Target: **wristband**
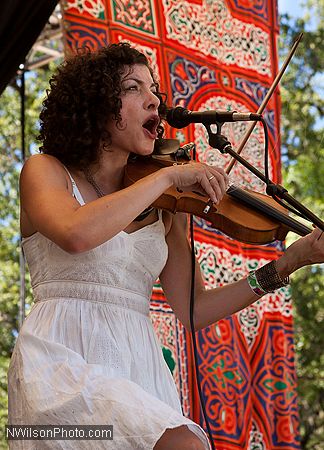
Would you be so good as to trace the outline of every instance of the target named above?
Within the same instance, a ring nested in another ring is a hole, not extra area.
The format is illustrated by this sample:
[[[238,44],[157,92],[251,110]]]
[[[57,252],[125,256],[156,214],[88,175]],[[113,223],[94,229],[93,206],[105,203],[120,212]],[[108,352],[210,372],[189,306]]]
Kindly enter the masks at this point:
[[[251,271],[248,276],[247,279],[249,286],[254,293],[259,296],[262,296],[267,293],[265,290],[263,290],[258,281],[256,276],[256,272],[255,271]]]

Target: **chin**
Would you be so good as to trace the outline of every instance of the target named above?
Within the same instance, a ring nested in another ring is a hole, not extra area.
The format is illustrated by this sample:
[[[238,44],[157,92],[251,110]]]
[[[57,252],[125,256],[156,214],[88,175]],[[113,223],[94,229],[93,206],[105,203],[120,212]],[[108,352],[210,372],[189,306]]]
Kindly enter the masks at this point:
[[[135,154],[143,156],[147,156],[152,154],[154,149],[154,143],[153,141],[152,145],[148,146],[148,145],[141,147],[143,148],[138,148],[132,151],[135,153]]]

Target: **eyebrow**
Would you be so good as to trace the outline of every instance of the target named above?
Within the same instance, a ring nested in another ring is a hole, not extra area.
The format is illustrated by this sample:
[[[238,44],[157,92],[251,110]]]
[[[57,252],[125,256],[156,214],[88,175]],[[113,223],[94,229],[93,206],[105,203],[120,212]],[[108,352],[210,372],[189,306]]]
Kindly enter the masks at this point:
[[[145,84],[145,82],[144,81],[137,78],[131,77],[127,78],[126,78],[121,81],[123,82],[130,81],[134,81],[138,83],[139,84]],[[153,82],[152,83],[150,86],[151,89],[153,87],[157,88],[157,83]]]

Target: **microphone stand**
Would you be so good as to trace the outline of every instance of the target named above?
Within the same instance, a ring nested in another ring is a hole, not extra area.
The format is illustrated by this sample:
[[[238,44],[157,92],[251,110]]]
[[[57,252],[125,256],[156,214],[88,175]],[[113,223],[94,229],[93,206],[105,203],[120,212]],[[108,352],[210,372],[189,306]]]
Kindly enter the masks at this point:
[[[221,134],[221,130],[223,123],[216,122],[217,130],[216,134],[212,132],[209,124],[203,124],[207,130],[209,138],[209,145],[224,154],[228,153],[236,160],[265,183],[266,183],[266,193],[274,198],[277,202],[279,198],[284,200],[296,210],[300,213],[302,217],[308,220],[324,231],[324,222],[307,208],[290,195],[284,187],[269,180],[258,170],[236,152],[232,148],[231,144],[225,136]]]

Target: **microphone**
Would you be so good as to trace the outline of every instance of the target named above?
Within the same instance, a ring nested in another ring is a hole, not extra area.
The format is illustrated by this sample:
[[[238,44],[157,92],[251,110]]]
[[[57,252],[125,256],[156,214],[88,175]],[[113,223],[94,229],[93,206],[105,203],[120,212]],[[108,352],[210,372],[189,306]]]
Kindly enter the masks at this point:
[[[166,116],[166,120],[171,127],[178,128],[182,128],[187,126],[192,123],[212,124],[229,122],[244,121],[257,121],[262,119],[262,114],[246,113],[239,113],[235,111],[218,111],[214,110],[198,112],[188,110],[184,108],[178,106],[174,108],[169,108]]]

